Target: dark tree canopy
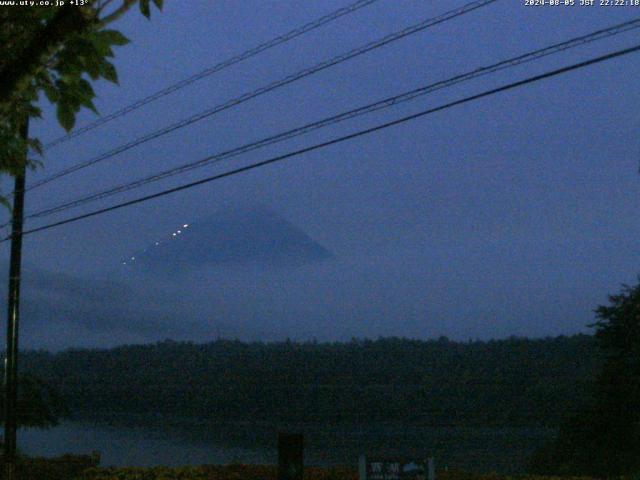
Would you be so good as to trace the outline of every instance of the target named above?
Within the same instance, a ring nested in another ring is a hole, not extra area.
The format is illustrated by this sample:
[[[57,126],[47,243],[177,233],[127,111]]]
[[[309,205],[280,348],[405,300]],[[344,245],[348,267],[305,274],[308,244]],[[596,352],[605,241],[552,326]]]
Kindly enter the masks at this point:
[[[105,28],[137,3],[145,16],[150,17],[150,0],[89,1],[83,6],[67,4],[57,8],[45,7],[5,6],[0,8],[0,173],[14,175],[23,167],[25,149],[29,148],[38,155],[42,155],[40,142],[35,137],[25,141],[20,134],[21,127],[27,118],[41,117],[39,103],[42,93],[56,108],[58,121],[68,131],[74,127],[76,114],[84,107],[97,112],[93,102],[95,95],[90,81],[102,79],[117,83],[117,72],[111,60],[114,46],[124,45],[129,42],[120,32]],[[30,158],[26,161],[30,167],[36,167],[40,163]],[[158,8],[162,7],[162,0],[152,0]],[[0,201],[6,202],[3,196]]]
[[[355,422],[406,421],[412,424],[458,426],[556,426],[561,420],[560,414],[584,396],[585,382],[593,379],[598,366],[594,361],[595,345],[590,335],[533,340],[513,338],[499,341],[460,343],[445,339],[425,341],[392,338],[374,340],[356,340],[346,343],[246,343],[223,340],[201,344],[168,341],[150,345],[125,346],[107,350],[71,350],[57,353],[27,352],[21,357],[24,370],[51,380],[67,401],[75,418],[148,414],[172,417],[179,415],[216,421]]]
[[[601,368],[589,404],[566,422],[557,440],[540,451],[533,461],[534,469],[541,473],[559,473],[593,475],[609,475],[636,474],[640,472],[640,284],[634,287],[624,286],[621,294],[609,296],[609,305],[596,308],[597,321],[592,325],[596,330],[595,334],[602,359]]]

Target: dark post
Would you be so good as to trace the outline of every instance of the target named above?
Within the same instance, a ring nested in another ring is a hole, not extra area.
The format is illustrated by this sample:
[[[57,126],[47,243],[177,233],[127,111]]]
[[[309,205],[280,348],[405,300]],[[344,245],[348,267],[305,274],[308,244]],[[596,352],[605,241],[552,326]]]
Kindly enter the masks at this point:
[[[304,448],[303,439],[303,434],[283,433],[278,433],[278,480],[303,480],[303,452]]]
[[[20,284],[21,256],[25,181],[27,153],[25,150],[24,164],[15,176],[14,196],[13,205],[8,301],[7,336],[5,367],[5,401],[4,468],[4,480],[15,480],[16,454],[17,406],[18,360],[18,339]],[[28,139],[28,120],[26,120],[21,130],[21,134],[24,139]]]

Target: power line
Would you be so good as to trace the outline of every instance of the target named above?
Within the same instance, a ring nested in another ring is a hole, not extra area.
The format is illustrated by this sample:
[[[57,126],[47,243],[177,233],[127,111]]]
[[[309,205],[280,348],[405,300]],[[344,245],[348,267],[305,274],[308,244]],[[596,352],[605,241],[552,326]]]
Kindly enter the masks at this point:
[[[260,148],[302,135],[315,130],[366,114],[387,108],[463,82],[545,57],[550,55],[626,32],[640,27],[640,18],[625,22],[515,57],[434,83],[320,120],[219,153],[196,162],[192,162],[126,183],[61,204],[29,214],[26,218],[41,218],[94,201],[106,198],[116,194],[131,190],[156,181],[167,178],[224,160]]]
[[[296,38],[342,17],[378,1],[379,0],[359,0],[354,3],[339,9],[304,25],[221,62],[200,72],[147,96],[108,115],[102,117],[70,133],[57,138],[44,145],[44,149],[48,149],[81,135],[113,120],[121,117],[144,106],[222,70],[259,54],[265,51]]]
[[[133,205],[191,188],[282,161],[286,159],[366,135],[428,115],[499,93],[506,91],[605,61],[640,51],[640,44],[633,47],[617,51],[585,61],[534,76],[477,94],[433,108],[426,110],[347,135],[281,155],[262,161],[159,192],[134,199],[111,206],[28,230],[24,231],[22,235],[31,234],[81,220]],[[11,236],[3,238],[0,243],[10,240]]]
[[[336,65],[364,54],[400,39],[419,32],[436,25],[450,20],[497,1],[498,0],[477,0],[433,18],[428,19],[399,31],[330,59],[271,83],[187,118],[138,138],[91,159],[74,165],[48,177],[36,182],[28,187],[27,191],[37,188],[59,178],[93,165],[142,144],[192,124],[252,99]]]

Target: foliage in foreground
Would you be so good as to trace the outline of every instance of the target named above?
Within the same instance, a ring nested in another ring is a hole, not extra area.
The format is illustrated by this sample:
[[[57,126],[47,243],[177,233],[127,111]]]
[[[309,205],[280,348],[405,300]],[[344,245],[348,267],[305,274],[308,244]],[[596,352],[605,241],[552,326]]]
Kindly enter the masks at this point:
[[[231,466],[222,466],[179,467],[175,468],[164,467],[146,468],[101,468],[88,470],[77,480],[277,480],[277,466],[229,465]],[[522,476],[503,476],[496,474],[478,474],[455,471],[439,471],[435,477],[439,480],[559,480],[561,477]],[[358,480],[358,474],[356,468],[328,468],[306,467],[304,476],[305,480]],[[589,480],[585,477],[562,477],[564,480]]]
[[[277,480],[277,466],[247,465],[212,466],[177,467],[131,468],[105,468],[91,469],[85,472],[78,480],[259,480]],[[304,479],[309,480],[336,480],[340,479],[351,480],[357,480],[357,473],[354,469],[342,468],[308,468],[305,471]]]
[[[609,296],[609,305],[600,307],[596,310],[597,322],[593,325],[596,329],[596,339],[604,361],[600,370],[590,402],[569,419],[562,428],[557,439],[537,452],[533,459],[532,470],[536,473],[558,473],[603,476],[640,474],[640,283],[634,287],[625,286],[620,294]]]
[[[96,468],[100,461],[98,453],[89,455],[63,455],[59,457],[51,458],[35,458],[19,456],[17,464],[17,480],[72,480],[76,479],[85,471],[89,469]],[[2,457],[0,457],[0,470],[3,468]]]
[[[18,466],[19,480],[277,480],[277,466],[271,465],[214,465],[175,467],[110,467],[104,468],[98,467],[99,455],[65,455],[54,458],[21,458]],[[494,473],[482,474],[451,470],[437,472],[436,479],[442,480],[589,480],[589,477],[567,477],[527,475],[523,476],[505,476]],[[304,480],[358,480],[357,468],[343,467],[323,468],[319,467],[305,467]]]
[[[20,172],[25,162],[24,153],[28,148],[42,156],[42,148],[39,139],[32,137],[24,140],[22,129],[27,118],[40,118],[42,94],[56,107],[57,118],[61,126],[68,131],[74,127],[76,115],[83,107],[98,113],[93,103],[95,95],[91,82],[101,79],[117,83],[118,79],[116,69],[111,60],[114,55],[113,48],[127,44],[129,40],[119,32],[105,28],[137,3],[143,15],[150,17],[150,0],[121,0],[115,4],[110,1],[103,2],[86,1],[84,5],[48,6],[30,6],[26,8],[0,7],[0,116],[0,174],[5,173],[15,176]],[[34,169],[40,163],[29,158],[26,165]],[[152,0],[158,9],[162,8],[163,0]],[[7,199],[0,195],[0,203],[8,204]]]

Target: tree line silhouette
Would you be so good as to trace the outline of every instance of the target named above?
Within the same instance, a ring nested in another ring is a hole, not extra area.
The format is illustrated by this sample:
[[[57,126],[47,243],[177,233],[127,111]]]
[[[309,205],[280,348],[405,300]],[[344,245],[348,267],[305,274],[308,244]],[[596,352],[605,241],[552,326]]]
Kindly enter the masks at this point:
[[[22,370],[44,379],[56,388],[75,417],[82,418],[115,414],[155,414],[216,420],[320,422],[406,421],[427,425],[505,425],[558,426],[566,412],[581,404],[588,395],[601,363],[594,338],[586,335],[541,339],[511,338],[503,340],[456,342],[443,338],[426,341],[392,338],[334,343],[305,342],[247,343],[234,340],[219,340],[202,344],[169,340],[149,345],[131,345],[108,349],[77,349],[60,352],[30,351],[22,355]]]

